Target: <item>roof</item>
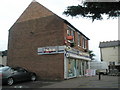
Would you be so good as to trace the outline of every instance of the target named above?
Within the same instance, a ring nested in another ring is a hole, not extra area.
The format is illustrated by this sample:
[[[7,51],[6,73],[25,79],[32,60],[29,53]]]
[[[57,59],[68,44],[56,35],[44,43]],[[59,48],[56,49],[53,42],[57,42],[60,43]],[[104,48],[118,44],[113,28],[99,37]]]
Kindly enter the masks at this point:
[[[40,18],[49,16],[54,15],[58,16],[58,17],[64,21],[64,23],[68,24],[70,26],[76,31],[80,33],[82,35],[86,38],[86,39],[91,40],[87,37],[81,32],[68,22],[67,20],[63,19],[48,9],[39,3],[35,0],[33,0],[30,4],[25,10],[22,14],[18,19],[16,22],[28,21],[28,20]]]
[[[16,23],[19,22],[21,22],[35,19],[45,17],[52,15],[54,15],[54,13],[39,3],[37,1],[33,0],[29,5],[24,11],[21,15],[17,20]]]
[[[116,40],[118,41],[112,41],[100,42],[99,46],[100,48],[109,47],[120,46],[120,40]]]

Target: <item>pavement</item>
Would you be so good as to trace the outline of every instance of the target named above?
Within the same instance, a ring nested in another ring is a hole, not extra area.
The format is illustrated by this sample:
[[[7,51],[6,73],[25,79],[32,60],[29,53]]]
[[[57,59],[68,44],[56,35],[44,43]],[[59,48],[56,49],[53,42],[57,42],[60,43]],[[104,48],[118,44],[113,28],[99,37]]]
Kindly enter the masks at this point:
[[[6,88],[10,88],[8,89],[13,88],[119,88],[120,84],[119,79],[120,77],[116,76],[107,76],[101,75],[101,80],[98,79],[100,78],[96,75],[97,76],[84,77],[80,77],[66,80],[60,81],[55,82],[57,81],[43,81],[27,82],[19,83],[15,84],[12,86],[5,86],[1,87],[3,88],[3,90]]]
[[[44,88],[119,88],[120,84],[119,81],[119,77],[117,76],[101,76],[101,80],[100,81],[98,76],[93,76],[91,77],[82,77],[66,80],[61,82],[46,86],[41,87]]]

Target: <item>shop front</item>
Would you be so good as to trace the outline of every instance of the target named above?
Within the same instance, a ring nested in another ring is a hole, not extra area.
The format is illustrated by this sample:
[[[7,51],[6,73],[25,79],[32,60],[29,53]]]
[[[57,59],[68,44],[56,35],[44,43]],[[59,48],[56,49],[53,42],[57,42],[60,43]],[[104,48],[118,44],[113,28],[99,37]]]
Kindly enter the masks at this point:
[[[89,60],[90,62],[89,54],[78,51],[74,49],[70,49],[72,50],[66,50],[65,53],[65,59],[64,60],[66,65],[64,65],[65,67],[64,66],[65,70],[65,79],[67,79],[77,77],[84,76],[86,74],[86,70],[89,69]]]

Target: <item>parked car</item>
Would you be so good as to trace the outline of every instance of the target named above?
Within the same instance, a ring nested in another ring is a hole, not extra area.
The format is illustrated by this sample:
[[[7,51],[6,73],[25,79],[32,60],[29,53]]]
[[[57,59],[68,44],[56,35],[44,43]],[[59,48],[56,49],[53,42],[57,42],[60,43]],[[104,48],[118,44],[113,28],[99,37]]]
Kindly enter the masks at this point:
[[[0,64],[0,67],[4,67],[4,65]]]
[[[15,83],[16,82],[21,81],[25,81],[29,80],[34,81],[36,80],[36,74],[33,72],[31,72],[23,68],[19,67],[15,67],[3,66],[5,67],[1,67],[0,70],[0,78],[2,78],[2,84],[6,84],[11,85]]]

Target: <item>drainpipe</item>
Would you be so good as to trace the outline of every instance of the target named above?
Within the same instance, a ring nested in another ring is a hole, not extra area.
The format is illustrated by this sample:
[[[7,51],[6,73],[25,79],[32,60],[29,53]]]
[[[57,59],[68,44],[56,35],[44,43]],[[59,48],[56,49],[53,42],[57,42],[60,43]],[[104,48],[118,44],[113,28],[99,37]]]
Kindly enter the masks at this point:
[[[100,47],[100,49],[101,59],[102,62],[103,60],[102,51]]]

